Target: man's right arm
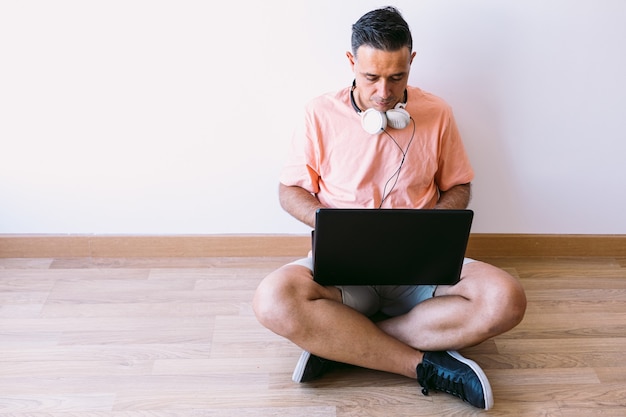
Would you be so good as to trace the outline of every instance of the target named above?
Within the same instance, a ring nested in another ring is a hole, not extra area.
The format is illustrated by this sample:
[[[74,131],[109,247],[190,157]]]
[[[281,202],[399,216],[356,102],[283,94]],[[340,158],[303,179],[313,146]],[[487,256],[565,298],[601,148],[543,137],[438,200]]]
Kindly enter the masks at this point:
[[[324,207],[316,197],[308,191],[298,186],[287,186],[281,183],[279,185],[279,201],[282,208],[295,218],[313,228],[315,227],[315,214],[318,209]]]

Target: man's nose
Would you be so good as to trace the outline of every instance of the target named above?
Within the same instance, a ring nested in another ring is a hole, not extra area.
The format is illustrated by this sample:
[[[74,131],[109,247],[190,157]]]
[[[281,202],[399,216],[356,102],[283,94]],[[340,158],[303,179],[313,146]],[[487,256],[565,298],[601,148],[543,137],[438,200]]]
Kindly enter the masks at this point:
[[[389,87],[390,83],[384,79],[380,79],[376,85],[376,92],[379,97],[384,100],[388,99],[392,94],[390,89]]]

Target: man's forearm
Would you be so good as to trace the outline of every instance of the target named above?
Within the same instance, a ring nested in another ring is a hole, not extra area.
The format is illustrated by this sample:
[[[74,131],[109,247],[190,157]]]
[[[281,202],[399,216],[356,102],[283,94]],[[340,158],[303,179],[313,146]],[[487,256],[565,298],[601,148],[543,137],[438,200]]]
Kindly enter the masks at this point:
[[[471,196],[471,183],[458,185],[446,191],[441,193],[435,208],[440,209],[465,209],[469,204]]]
[[[317,198],[306,190],[300,187],[294,186],[287,186],[283,184],[279,184],[279,201],[282,208],[295,218],[313,228],[315,227],[315,214],[318,209],[324,207]]]

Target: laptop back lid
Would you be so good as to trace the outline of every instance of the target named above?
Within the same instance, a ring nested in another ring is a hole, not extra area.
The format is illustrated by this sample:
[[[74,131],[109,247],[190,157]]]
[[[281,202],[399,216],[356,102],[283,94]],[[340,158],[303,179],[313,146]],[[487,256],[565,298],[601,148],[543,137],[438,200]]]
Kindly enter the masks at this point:
[[[323,285],[451,285],[459,281],[474,212],[469,210],[383,209],[341,209],[326,208],[317,210],[316,227],[313,233],[313,272],[315,281]]]

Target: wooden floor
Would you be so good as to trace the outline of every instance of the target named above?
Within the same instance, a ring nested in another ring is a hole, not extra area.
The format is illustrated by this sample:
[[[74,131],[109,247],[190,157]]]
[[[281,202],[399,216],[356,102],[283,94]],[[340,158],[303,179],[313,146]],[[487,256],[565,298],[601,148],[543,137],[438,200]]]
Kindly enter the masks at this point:
[[[527,291],[529,303],[525,320],[511,332],[462,352],[482,365],[492,384],[496,407],[485,414],[444,393],[423,397],[416,382],[403,377],[355,368],[336,370],[314,384],[295,384],[289,379],[301,350],[260,326],[251,312],[251,297],[262,276],[292,258],[239,258],[65,259],[0,259],[0,416],[109,416],[280,417],[459,416],[483,414],[498,416],[626,416],[626,258],[496,258],[487,260],[519,277]]]

